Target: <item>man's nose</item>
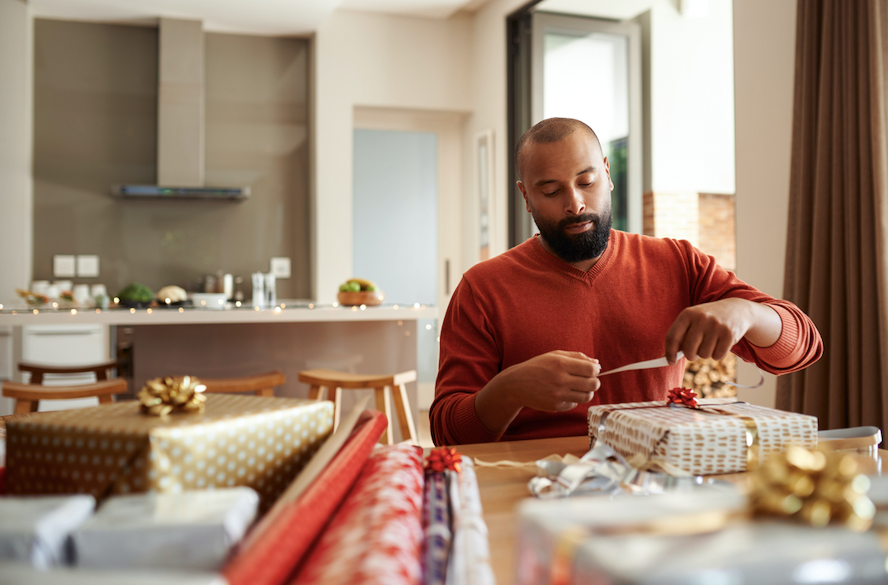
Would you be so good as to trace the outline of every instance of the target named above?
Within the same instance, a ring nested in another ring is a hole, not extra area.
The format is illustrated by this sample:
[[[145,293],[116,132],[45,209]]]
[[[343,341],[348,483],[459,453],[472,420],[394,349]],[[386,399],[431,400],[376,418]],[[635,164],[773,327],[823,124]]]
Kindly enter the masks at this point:
[[[569,189],[567,192],[568,199],[566,209],[567,213],[578,215],[582,214],[585,209],[585,203],[581,192],[576,189]]]

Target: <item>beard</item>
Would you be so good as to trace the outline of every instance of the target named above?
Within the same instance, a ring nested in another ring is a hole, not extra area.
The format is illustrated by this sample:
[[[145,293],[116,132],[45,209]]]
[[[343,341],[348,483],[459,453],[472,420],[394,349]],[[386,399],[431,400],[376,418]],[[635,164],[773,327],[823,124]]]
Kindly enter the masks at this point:
[[[602,215],[592,214],[564,218],[556,223],[543,220],[532,212],[532,216],[539,230],[541,236],[556,255],[565,262],[572,263],[598,258],[606,250],[612,224],[612,214],[609,210]],[[593,222],[593,228],[574,236],[564,231],[567,226],[588,221]]]

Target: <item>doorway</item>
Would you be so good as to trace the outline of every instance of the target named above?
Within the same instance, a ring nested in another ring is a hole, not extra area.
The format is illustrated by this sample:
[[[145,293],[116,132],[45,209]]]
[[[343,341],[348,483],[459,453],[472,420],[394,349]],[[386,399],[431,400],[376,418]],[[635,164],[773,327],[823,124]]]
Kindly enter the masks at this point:
[[[442,319],[453,290],[462,273],[462,231],[461,146],[463,118],[461,114],[360,107],[355,109],[353,167],[353,275],[377,279],[386,296],[386,303],[436,305]],[[417,373],[418,409],[427,411],[433,399],[438,360],[438,320],[419,320],[417,328]]]

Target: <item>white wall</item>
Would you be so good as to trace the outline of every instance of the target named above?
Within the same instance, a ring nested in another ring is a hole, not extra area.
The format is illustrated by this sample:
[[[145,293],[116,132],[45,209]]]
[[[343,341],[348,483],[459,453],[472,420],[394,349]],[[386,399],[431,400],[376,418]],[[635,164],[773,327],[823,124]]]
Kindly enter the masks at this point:
[[[734,80],[733,67],[732,0],[709,0],[707,14],[698,18],[682,16],[671,1],[661,0],[652,4],[650,16],[651,109],[650,116],[652,149],[651,172],[651,190],[655,192],[696,192],[733,194],[735,190]]]
[[[21,0],[0,0],[0,95],[0,304],[15,298],[14,288],[30,288],[32,261],[32,198],[33,182],[31,173],[32,151],[32,106],[33,84],[32,80],[33,26],[27,3]]]
[[[734,0],[734,50],[737,196],[736,201],[737,255],[738,276],[772,296],[782,297],[788,210],[794,67],[796,0]],[[764,387],[753,391],[741,391],[741,397],[756,403],[773,406],[776,387],[775,378],[768,376]],[[758,375],[753,368],[743,367],[740,381],[755,381]]]
[[[315,258],[314,297],[320,302],[329,302],[335,299],[339,284],[352,275],[352,145],[353,114],[355,106],[427,110],[449,112],[469,112],[472,108],[471,73],[473,53],[471,16],[458,15],[445,21],[342,11],[336,11],[319,29],[315,38],[316,61],[315,80],[315,207],[314,212]]]

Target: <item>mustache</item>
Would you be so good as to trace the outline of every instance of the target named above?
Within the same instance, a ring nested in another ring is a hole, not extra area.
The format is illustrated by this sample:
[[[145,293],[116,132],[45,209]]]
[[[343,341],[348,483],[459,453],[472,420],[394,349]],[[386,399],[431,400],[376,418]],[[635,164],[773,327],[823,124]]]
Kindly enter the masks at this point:
[[[569,217],[560,220],[557,228],[562,229],[570,225],[588,222],[593,222],[596,226],[600,225],[600,216],[597,214],[585,214],[585,215]]]

